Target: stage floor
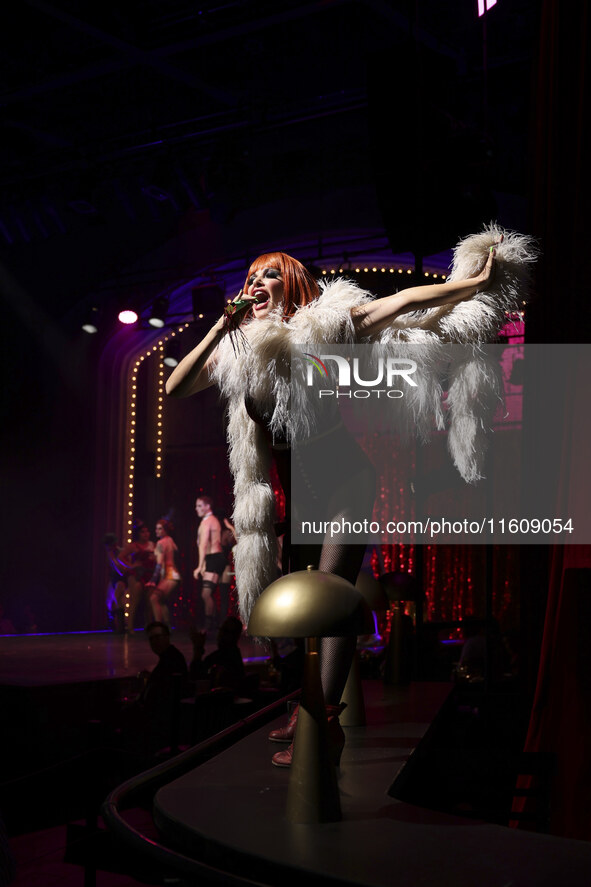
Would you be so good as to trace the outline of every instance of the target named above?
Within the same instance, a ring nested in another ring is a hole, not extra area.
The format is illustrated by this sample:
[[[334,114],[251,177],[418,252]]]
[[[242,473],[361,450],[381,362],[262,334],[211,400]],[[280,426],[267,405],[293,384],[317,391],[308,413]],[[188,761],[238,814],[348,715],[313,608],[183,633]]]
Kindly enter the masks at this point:
[[[151,650],[144,632],[140,630],[132,634],[117,635],[112,632],[97,632],[42,635],[13,635],[0,637],[0,685],[18,687],[36,687],[108,680],[134,677],[143,669],[152,669],[157,663],[157,657]],[[240,644],[243,657],[247,663],[269,657],[266,648],[245,637]],[[192,656],[192,645],[187,632],[172,630],[171,641],[182,651],[189,665]],[[206,645],[206,652],[215,649],[215,643],[211,642]]]
[[[390,787],[430,725],[451,689],[449,684],[414,684],[407,688],[385,687],[380,681],[364,682],[368,726],[348,729],[339,778],[343,818],[340,822],[318,825],[293,825],[286,820],[285,809],[289,771],[272,767],[269,759],[278,746],[267,741],[267,732],[283,720],[265,727],[186,775],[159,790],[155,800],[155,819],[164,836],[186,855],[267,884],[295,883],[303,878],[312,884],[337,883],[383,887],[398,885],[452,887],[549,887],[561,883],[574,887],[587,887],[591,882],[591,844],[526,832],[431,811],[404,803],[387,794]]]

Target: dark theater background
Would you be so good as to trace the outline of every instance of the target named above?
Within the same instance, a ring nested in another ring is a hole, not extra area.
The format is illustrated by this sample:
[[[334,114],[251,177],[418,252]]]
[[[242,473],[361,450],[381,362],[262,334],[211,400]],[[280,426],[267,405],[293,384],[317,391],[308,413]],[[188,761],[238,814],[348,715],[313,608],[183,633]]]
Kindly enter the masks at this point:
[[[82,4],[69,0],[24,0],[3,10],[0,43],[0,281],[4,326],[1,407],[3,545],[0,590],[0,689],[5,708],[0,808],[17,862],[16,884],[52,883],[42,861],[54,852],[52,874],[64,884],[82,883],[79,859],[60,869],[66,822],[84,819],[82,793],[60,769],[88,747],[88,721],[108,721],[113,698],[105,688],[111,680],[118,701],[136,672],[155,663],[141,631],[133,638],[114,636],[106,604],[108,576],[103,538],[112,531],[123,544],[138,517],[151,527],[165,515],[173,519],[182,577],[172,622],[189,658],[188,628],[204,618],[195,579],[196,495],[210,494],[220,515],[231,515],[233,502],[222,404],[214,388],[189,401],[165,398],[166,357],[184,354],[212,324],[242,284],[251,258],[268,249],[286,250],[320,275],[348,274],[378,295],[446,275],[456,241],[490,222],[535,236],[540,249],[529,305],[505,329],[506,342],[588,344],[590,332],[589,241],[589,3],[561,4],[556,0],[310,0],[303,2],[144,0]],[[553,755],[553,804],[547,840],[589,841],[589,707],[586,652],[589,648],[589,547],[527,546],[379,546],[367,559],[367,570],[412,574],[421,588],[412,684],[451,685],[454,650],[459,652],[464,619],[495,620],[513,656],[510,690],[496,712],[495,739],[510,735],[512,749]],[[459,815],[463,797],[443,801],[469,740],[447,707],[450,727],[439,736],[406,800]],[[549,421],[567,424],[570,412],[588,400],[587,379],[578,379],[572,396],[553,404]],[[135,645],[130,657],[83,666],[108,642]],[[119,877],[99,865],[98,884],[149,883],[141,866]],[[591,877],[591,859],[585,850],[564,883],[582,884],[577,867]],[[510,868],[504,874],[518,885],[547,883]],[[429,883],[410,863],[399,883]],[[582,458],[580,447],[566,441],[557,459]],[[117,317],[124,307],[138,311],[138,322],[124,326]],[[460,720],[479,707],[472,697],[459,701]],[[453,775],[430,784],[443,756]],[[101,801],[118,781],[107,776],[97,790]],[[250,875],[259,883],[275,883],[262,866]],[[87,703],[71,688],[86,680]],[[164,326],[149,325],[157,309],[164,313]],[[23,874],[26,855],[41,860]],[[544,390],[531,390],[532,401],[544,403]],[[439,883],[464,884],[450,873]],[[56,792],[66,799],[49,813]],[[254,662],[265,654],[244,648]],[[38,781],[41,801],[31,802]]]

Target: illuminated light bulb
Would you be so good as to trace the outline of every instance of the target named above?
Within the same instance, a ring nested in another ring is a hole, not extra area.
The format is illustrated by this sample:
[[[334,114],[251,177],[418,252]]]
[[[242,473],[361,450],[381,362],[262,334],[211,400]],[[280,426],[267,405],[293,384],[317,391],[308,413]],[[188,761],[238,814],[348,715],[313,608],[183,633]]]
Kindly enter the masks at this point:
[[[412,269],[407,269],[407,274],[412,274]]]
[[[372,267],[372,272],[376,272],[377,271],[377,267]]]
[[[131,309],[124,309],[118,313],[118,318],[121,323],[125,325],[130,325],[136,323],[138,319],[138,315],[137,312]]]

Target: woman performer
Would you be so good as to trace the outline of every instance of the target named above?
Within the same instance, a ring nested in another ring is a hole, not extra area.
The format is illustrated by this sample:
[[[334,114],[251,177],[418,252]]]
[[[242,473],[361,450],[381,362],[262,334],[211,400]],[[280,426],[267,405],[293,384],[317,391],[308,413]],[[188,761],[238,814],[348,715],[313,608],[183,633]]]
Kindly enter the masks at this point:
[[[269,462],[272,457],[288,500],[290,479],[289,450],[295,424],[303,419],[290,413],[290,356],[294,345],[402,341],[436,341],[479,342],[496,335],[507,311],[519,308],[524,264],[535,258],[528,238],[489,226],[483,233],[466,239],[456,250],[454,270],[445,283],[410,288],[377,301],[351,281],[340,279],[320,287],[302,264],[283,253],[263,254],[252,263],[242,290],[198,345],[180,362],[167,381],[167,394],[180,397],[190,396],[215,382],[228,399],[230,463],[235,483],[234,523],[238,541],[235,552],[235,568],[241,615],[245,624],[258,594],[276,578],[277,547],[273,524],[274,498],[269,476]],[[356,643],[355,637],[321,639],[321,678],[338,759],[344,738],[337,721],[342,695]],[[329,505],[335,517],[346,516],[348,496],[338,495],[346,483],[350,495],[365,489],[368,501],[373,497],[371,468],[352,441],[341,460],[342,473],[334,479]],[[321,546],[318,569],[337,574],[354,584],[362,562],[364,546],[342,544],[330,538]],[[291,748],[275,755],[272,762],[278,766],[290,766]],[[281,740],[291,740],[296,726],[292,721]],[[469,466],[464,472],[454,454],[454,460],[464,477],[470,476]],[[499,274],[497,259],[504,259],[505,271]],[[495,287],[490,287],[494,271]]]
[[[125,595],[127,594],[129,573],[129,565],[123,556],[114,533],[106,533],[103,542],[107,558],[109,581],[107,592],[107,606],[112,622],[113,632],[120,634],[125,632]]]
[[[176,564],[176,560],[178,549],[172,537],[172,523],[162,517],[157,523],[155,529],[158,541],[155,548],[156,566],[151,582],[146,584],[151,587],[150,599],[154,620],[165,623],[170,628],[170,621],[169,610],[166,602],[170,595],[178,587],[181,577]]]
[[[132,542],[125,546],[121,553],[121,557],[130,567],[128,578],[129,605],[127,615],[126,629],[130,633],[134,632],[135,617],[138,605],[144,595],[144,590],[153,574],[156,563],[155,546],[151,540],[149,527],[142,521],[137,521],[134,525],[132,535]]]
[[[223,517],[223,528],[221,534],[221,541],[222,549],[225,560],[225,564],[223,572],[219,579],[218,586],[220,597],[220,622],[223,622],[228,616],[233,615],[230,611],[229,607],[230,601],[230,588],[233,575],[233,549],[236,544],[235,529],[233,525],[227,517]]]

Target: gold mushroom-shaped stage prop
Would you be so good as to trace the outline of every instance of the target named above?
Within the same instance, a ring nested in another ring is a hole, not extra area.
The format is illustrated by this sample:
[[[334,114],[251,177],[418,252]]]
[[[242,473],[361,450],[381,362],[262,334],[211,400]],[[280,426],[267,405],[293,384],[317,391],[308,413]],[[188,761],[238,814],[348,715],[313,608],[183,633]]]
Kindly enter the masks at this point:
[[[316,823],[341,820],[340,799],[335,768],[329,744],[327,716],[321,683],[318,650],[318,638],[364,634],[373,629],[373,616],[362,594],[349,582],[333,574],[317,571],[310,567],[305,571],[298,571],[282,577],[266,588],[255,604],[248,625],[248,631],[253,636],[306,638],[306,650],[302,691],[289,780],[286,816],[293,823]]]
[[[345,727],[364,726],[366,722],[365,707],[360,672],[359,655],[356,650],[353,660],[346,685],[344,689],[342,700],[346,705],[340,719],[341,725]],[[363,596],[368,606],[371,611],[384,611],[388,609],[388,599],[380,582],[371,574],[361,571],[354,586]],[[375,631],[375,623],[372,622],[372,635]]]

